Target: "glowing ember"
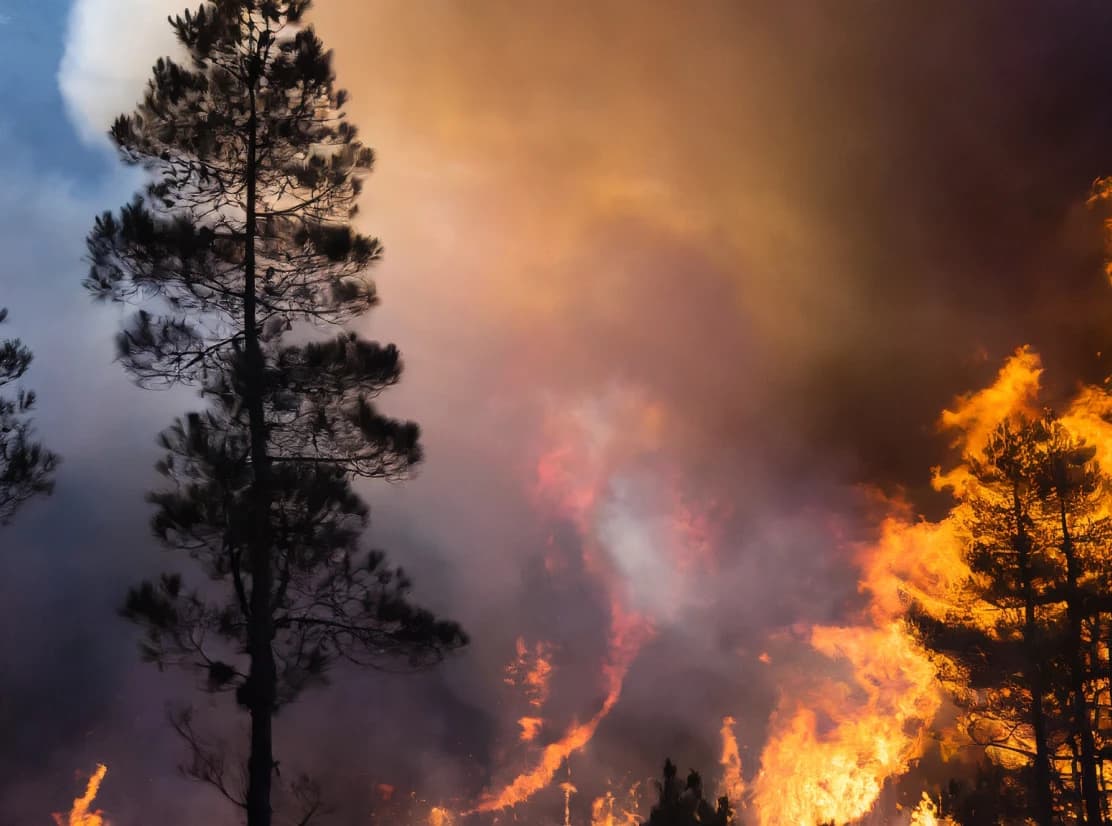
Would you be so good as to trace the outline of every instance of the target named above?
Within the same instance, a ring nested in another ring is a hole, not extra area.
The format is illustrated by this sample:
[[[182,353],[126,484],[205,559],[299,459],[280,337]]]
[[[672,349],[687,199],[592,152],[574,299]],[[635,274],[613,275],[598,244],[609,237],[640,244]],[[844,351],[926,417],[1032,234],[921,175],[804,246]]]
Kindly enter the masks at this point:
[[[450,812],[442,807],[433,807],[430,811],[428,819],[428,826],[452,826],[454,821]]]
[[[107,772],[106,765],[98,764],[93,774],[89,779],[84,794],[74,800],[72,809],[67,816],[57,813],[53,814],[53,818],[57,826],[110,826],[102,811],[90,809],[99,791],[100,786]]]

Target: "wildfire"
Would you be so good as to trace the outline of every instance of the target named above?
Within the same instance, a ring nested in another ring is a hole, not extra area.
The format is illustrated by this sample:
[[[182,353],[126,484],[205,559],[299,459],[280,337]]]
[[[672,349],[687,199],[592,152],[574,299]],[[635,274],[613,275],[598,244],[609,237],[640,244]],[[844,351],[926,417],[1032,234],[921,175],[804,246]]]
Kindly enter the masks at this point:
[[[438,806],[431,808],[428,819],[428,826],[453,826],[454,821],[452,815],[447,809]]]
[[[640,826],[642,819],[639,813],[640,809],[639,792],[640,783],[634,783],[626,793],[626,802],[620,805],[612,790],[595,799],[592,804],[591,817],[591,826]]]
[[[937,807],[928,793],[924,792],[920,801],[915,810],[913,810],[910,822],[910,826],[954,826],[954,821],[947,817],[939,817]]]
[[[95,771],[88,780],[84,794],[74,800],[72,808],[68,815],[56,813],[52,815],[57,826],[110,826],[102,811],[90,809],[99,791],[100,786],[107,772],[107,767],[102,764],[98,764]]]
[[[853,548],[864,604],[859,614],[844,624],[812,627],[803,634],[816,667],[782,696],[771,721],[757,776],[746,785],[732,716],[721,721],[720,789],[737,807],[747,801],[757,826],[856,822],[872,813],[887,784],[909,771],[923,754],[946,688],[954,691],[961,675],[940,654],[924,649],[908,623],[909,604],[940,620],[957,614],[991,627],[996,609],[970,596],[966,499],[976,482],[969,462],[982,453],[1000,422],[1037,413],[1043,368],[1037,353],[1023,347],[1007,360],[989,387],[960,397],[940,417],[940,427],[952,435],[960,460],[944,472],[935,468],[932,484],[956,497],[951,513],[936,521],[923,520],[902,500],[872,496],[879,509],[875,539]],[[696,509],[674,477],[663,471],[655,488],[652,456],[660,437],[662,413],[651,405],[641,412],[628,399],[560,417],[554,445],[537,463],[537,499],[577,528],[583,570],[595,579],[609,599],[608,647],[600,675],[605,697],[590,718],[569,724],[553,742],[540,742],[552,725],[539,714],[549,695],[552,672],[551,647],[519,638],[506,681],[522,689],[531,710],[519,718],[520,740],[537,750],[525,769],[500,789],[486,793],[472,812],[492,812],[516,806],[553,783],[571,755],[585,748],[620,698],[627,670],[656,626],[677,620],[689,578],[714,565],[721,509],[713,503]],[[1112,401],[1100,391],[1083,391],[1062,419],[1072,430],[1098,447],[1098,455],[1112,467]],[[630,826],[638,822],[637,807],[621,806],[609,792],[591,805],[592,826]],[[927,795],[910,816],[920,826],[948,825]],[[792,661],[762,651],[756,659],[773,668]],[[545,564],[553,577],[565,572],[551,550]],[[565,822],[570,815],[570,785],[564,784]],[[943,739],[954,744],[964,735],[946,732]]]
[[[575,526],[580,536],[583,569],[598,582],[609,600],[608,646],[600,677],[605,693],[601,705],[588,720],[572,722],[558,739],[543,746],[529,767],[499,791],[486,793],[472,812],[491,812],[518,805],[550,785],[569,757],[587,746],[600,725],[619,700],[625,676],[645,641],[653,634],[652,621],[632,607],[632,585],[621,569],[619,543],[628,537],[611,523],[615,510],[615,481],[624,465],[658,446],[663,418],[662,409],[631,395],[619,395],[554,418],[550,425],[555,446],[541,455],[536,464],[536,494],[540,508],[555,508],[557,515]],[[551,672],[550,647],[539,644],[531,650],[522,638],[516,645],[517,658],[507,671],[507,682],[524,687],[533,707],[539,709],[548,695]],[[532,713],[518,720],[521,741],[535,743],[545,722]],[[708,528],[689,513],[676,521],[691,535],[705,536]],[[559,566],[548,562],[549,571],[559,572]]]
[[[606,695],[599,710],[586,722],[572,725],[559,740],[545,746],[533,768],[519,775],[498,793],[486,795],[473,812],[489,812],[507,808],[522,803],[550,784],[569,756],[585,747],[590,741],[602,720],[608,715],[620,697],[625,675],[650,630],[639,617],[622,613],[618,608],[612,618],[610,656],[603,668],[603,676],[606,687]]]
[[[990,629],[996,609],[969,596],[965,586],[971,574],[963,556],[967,544],[964,496],[977,484],[966,461],[981,454],[999,423],[1036,413],[1042,366],[1038,355],[1024,346],[1007,360],[990,386],[958,398],[940,417],[940,428],[952,433],[963,460],[945,473],[936,468],[933,480],[936,489],[952,491],[957,501],[949,515],[935,523],[915,518],[906,503],[878,498],[885,511],[875,541],[859,548],[860,588],[869,601],[860,625],[812,628],[810,646],[830,662],[825,671],[843,674],[815,679],[811,688],[783,698],[774,717],[752,793],[760,826],[794,826],[801,823],[854,822],[871,812],[888,780],[906,773],[925,747],[927,730],[941,705],[941,682],[955,689],[960,675],[940,656],[923,650],[905,621],[909,603],[939,619],[959,614]],[[1112,441],[1102,414],[1112,407],[1104,393],[1083,393],[1068,414],[1079,435],[1099,435],[1112,452]],[[911,821],[917,824],[942,824],[932,801],[925,795]]]
[[[921,748],[922,729],[932,720],[941,702],[935,682],[933,665],[897,621],[884,628],[850,627],[815,627],[810,643],[820,654],[849,666],[849,680],[821,679],[806,701],[785,699],[773,720],[773,733],[765,747],[753,797],[760,826],[797,826],[804,823],[854,822],[870,812],[888,778],[904,773]]]

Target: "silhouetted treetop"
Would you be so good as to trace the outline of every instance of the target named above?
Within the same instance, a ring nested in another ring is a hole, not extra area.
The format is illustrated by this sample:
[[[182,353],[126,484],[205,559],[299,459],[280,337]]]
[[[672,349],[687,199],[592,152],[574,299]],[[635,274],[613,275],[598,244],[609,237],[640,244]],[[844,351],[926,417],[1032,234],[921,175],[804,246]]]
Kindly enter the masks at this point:
[[[8,524],[22,505],[37,494],[49,494],[53,489],[53,476],[59,458],[35,440],[30,415],[35,403],[35,393],[18,387],[14,394],[3,392],[13,387],[26,373],[33,359],[31,351],[17,339],[0,339],[0,525]],[[7,320],[8,310],[0,307],[0,324]]]

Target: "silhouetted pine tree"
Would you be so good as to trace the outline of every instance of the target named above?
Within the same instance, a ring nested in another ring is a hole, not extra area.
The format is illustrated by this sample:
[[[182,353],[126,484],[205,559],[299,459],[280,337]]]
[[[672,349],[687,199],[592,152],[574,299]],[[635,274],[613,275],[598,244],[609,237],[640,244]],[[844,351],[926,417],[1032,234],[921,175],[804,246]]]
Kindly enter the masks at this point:
[[[155,533],[169,546],[188,553],[221,588],[187,589],[176,573],[130,591],[124,613],[145,628],[144,654],[151,660],[202,669],[210,690],[231,690],[250,717],[250,748],[243,797],[224,783],[224,763],[214,754],[195,754],[194,775],[215,783],[245,808],[249,826],[267,826],[271,821],[272,716],[339,658],[372,665],[423,666],[467,641],[460,628],[408,603],[408,578],[387,566],[381,553],[359,550],[368,509],[352,489],[352,477],[399,477],[421,459],[417,425],[381,416],[372,400],[401,377],[399,351],[344,332],[312,335],[356,318],[376,304],[375,289],[363,272],[381,256],[381,244],[351,228],[362,178],[373,158],[341,111],[346,93],[334,87],[330,55],[302,19],[308,0],[214,0],[170,20],[188,61],[159,60],[137,113],[117,119],[110,132],[125,161],[148,170],[152,182],[127,207],[99,217],[88,240],[92,266],[85,285],[97,296],[142,307],[119,337],[120,360],[142,386],[196,385],[210,406],[179,421],[161,437],[166,456],[159,466],[170,485],[152,494]],[[183,732],[200,749],[185,720]]]
[[[1093,607],[1108,591],[1107,557],[1111,526],[1103,508],[1107,482],[1094,459],[1097,450],[1074,436],[1050,414],[1035,424],[1038,447],[1033,478],[1039,492],[1045,518],[1059,554],[1058,595],[1066,609],[1063,656],[1069,696],[1062,704],[1071,720],[1070,728],[1076,745],[1077,783],[1085,811],[1084,822],[1090,826],[1103,824],[1102,773],[1094,731],[1097,724],[1090,681],[1096,676],[1089,654],[1099,647],[1098,629]]]
[[[19,389],[13,394],[0,394],[0,525],[8,524],[22,504],[37,494],[49,494],[53,489],[53,473],[58,461],[57,456],[33,439],[33,432],[29,415],[35,403],[35,395],[31,391]],[[0,391],[4,390],[20,379],[30,366],[33,356],[30,350],[17,339],[0,340]],[[0,308],[0,323],[5,321],[8,313],[7,309]]]
[[[720,797],[714,807],[704,799],[701,776],[695,770],[689,773],[685,783],[679,780],[676,766],[669,760],[665,760],[662,780],[657,782],[659,796],[656,804],[652,806],[649,818],[643,826],[725,826],[733,822],[733,812],[727,797]]]

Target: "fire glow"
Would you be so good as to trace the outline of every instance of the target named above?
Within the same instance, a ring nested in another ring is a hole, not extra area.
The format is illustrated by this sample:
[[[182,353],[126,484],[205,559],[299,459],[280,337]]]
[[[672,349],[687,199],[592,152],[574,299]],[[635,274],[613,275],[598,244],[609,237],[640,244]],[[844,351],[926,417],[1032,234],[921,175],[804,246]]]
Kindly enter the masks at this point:
[[[99,791],[101,785],[107,773],[107,767],[99,763],[89,779],[84,794],[74,800],[70,812],[66,815],[55,813],[53,818],[57,826],[111,826],[102,811],[92,809],[93,803]]]
[[[936,718],[948,691],[959,690],[950,677],[954,668],[941,654],[925,651],[906,622],[911,602],[938,619],[954,612],[988,621],[993,608],[970,597],[965,587],[970,573],[963,556],[970,539],[963,531],[968,496],[975,482],[967,464],[979,456],[998,424],[1038,413],[1042,364],[1032,349],[1019,348],[988,387],[958,398],[939,418],[940,429],[950,435],[961,458],[952,468],[934,470],[933,486],[954,496],[953,509],[938,522],[918,518],[904,501],[868,493],[876,514],[876,538],[853,548],[865,605],[854,623],[814,626],[800,637],[822,665],[808,690],[785,693],[774,711],[756,775],[748,782],[744,776],[732,717],[722,720],[719,789],[730,798],[742,822],[768,826],[856,822],[873,815],[886,788],[911,771],[934,740],[967,745],[968,720],[959,720],[940,732]],[[601,671],[607,694],[600,708],[584,722],[570,726],[561,737],[543,747],[533,767],[482,801],[475,811],[494,811],[518,805],[551,783],[572,754],[585,748],[620,697],[624,675],[656,622],[668,620],[667,612],[651,618],[626,608],[637,582],[623,581],[623,570],[599,535],[599,520],[617,470],[608,462],[588,461],[572,439],[545,456],[538,467],[542,490],[559,503],[585,536],[584,561],[611,594],[610,654]],[[1086,387],[1063,413],[1062,422],[1097,448],[1099,459],[1112,463],[1112,427],[1106,421],[1112,402],[1104,392]],[[935,801],[925,791],[914,808],[879,815],[894,823],[947,824]],[[612,794],[595,799],[592,818],[596,825],[638,821],[632,810],[617,808]],[[693,543],[686,564],[715,557],[707,541]],[[522,720],[523,740],[535,741],[542,723]],[[518,660],[541,651],[518,642]],[[1007,751],[987,749],[990,759],[1007,760]],[[698,536],[713,535],[713,525],[701,521]],[[676,525],[694,524],[677,510]],[[682,583],[683,563],[672,569]],[[763,652],[759,661],[770,665],[773,659]]]

